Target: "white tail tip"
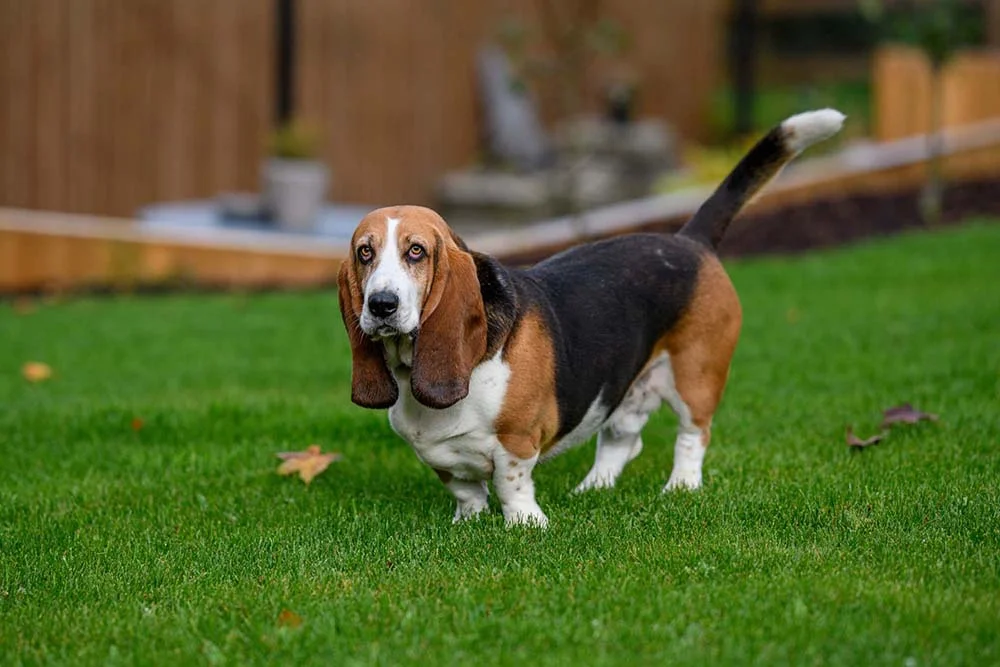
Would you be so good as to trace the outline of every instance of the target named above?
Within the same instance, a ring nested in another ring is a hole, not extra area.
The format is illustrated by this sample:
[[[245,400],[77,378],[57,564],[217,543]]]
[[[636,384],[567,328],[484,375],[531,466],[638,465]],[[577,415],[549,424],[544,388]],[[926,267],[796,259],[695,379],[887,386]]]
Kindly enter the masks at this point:
[[[790,117],[781,123],[785,144],[791,152],[798,153],[816,143],[832,136],[840,130],[846,117],[843,113],[831,108],[801,113]]]

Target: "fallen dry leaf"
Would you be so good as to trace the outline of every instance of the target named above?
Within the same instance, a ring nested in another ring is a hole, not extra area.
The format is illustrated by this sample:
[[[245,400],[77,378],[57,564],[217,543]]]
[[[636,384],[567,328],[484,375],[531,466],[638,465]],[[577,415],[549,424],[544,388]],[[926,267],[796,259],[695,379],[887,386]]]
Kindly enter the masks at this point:
[[[297,614],[287,609],[283,609],[279,614],[277,619],[279,627],[286,627],[295,628],[301,626],[304,620]]]
[[[923,412],[914,408],[910,403],[906,403],[884,410],[883,414],[884,416],[882,423],[883,428],[893,424],[900,423],[912,424],[923,420],[938,421],[938,415]]]
[[[277,473],[283,475],[289,475],[297,472],[302,480],[308,485],[314,477],[321,473],[333,462],[341,458],[340,453],[322,453],[319,445],[310,445],[304,452],[283,452],[276,454],[283,461],[278,468]]]
[[[138,417],[134,417],[131,422],[131,427],[133,431],[138,432],[142,430],[144,426],[144,420]]]
[[[860,449],[879,443],[884,439],[885,433],[881,432],[863,440],[857,437],[853,431],[853,427],[847,426],[846,441],[848,446]]]
[[[34,383],[43,381],[49,379],[53,373],[52,368],[47,364],[40,362],[27,362],[22,367],[22,375],[27,380]]]
[[[800,317],[800,313],[798,309],[794,307],[790,307],[786,312],[786,319],[789,324],[795,324],[799,321]]]

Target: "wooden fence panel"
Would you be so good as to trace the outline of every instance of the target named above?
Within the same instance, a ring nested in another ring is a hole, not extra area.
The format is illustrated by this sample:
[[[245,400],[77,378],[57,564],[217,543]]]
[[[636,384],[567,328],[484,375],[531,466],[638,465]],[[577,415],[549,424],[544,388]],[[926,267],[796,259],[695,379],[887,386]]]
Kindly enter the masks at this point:
[[[930,63],[921,51],[911,47],[891,46],[877,50],[873,65],[874,117],[875,139],[886,141],[926,133],[931,126],[932,78]],[[942,69],[942,125],[948,127],[969,124],[1000,116],[1000,52],[993,51],[969,52],[959,54]]]
[[[257,190],[264,142],[271,122],[274,81],[274,0],[0,0],[0,205],[108,215],[133,215],[138,207],[156,201],[209,197],[226,190]],[[473,162],[479,145],[479,120],[474,58],[477,49],[507,15],[517,15],[539,35],[538,0],[298,0],[297,95],[302,115],[323,126],[323,156],[332,168],[332,194],[340,200],[376,203],[402,201],[432,203],[434,186],[443,171]],[[619,0],[604,3],[607,14],[632,32],[635,65],[643,81],[639,112],[667,117],[689,136],[704,128],[709,94],[721,77],[722,17],[726,0]],[[543,96],[545,118],[553,118],[552,93]]]
[[[269,123],[272,85],[273,23],[272,0],[4,0],[0,5],[0,97],[0,205],[132,216],[138,207],[153,201],[211,196],[222,190],[257,190],[259,160]]]

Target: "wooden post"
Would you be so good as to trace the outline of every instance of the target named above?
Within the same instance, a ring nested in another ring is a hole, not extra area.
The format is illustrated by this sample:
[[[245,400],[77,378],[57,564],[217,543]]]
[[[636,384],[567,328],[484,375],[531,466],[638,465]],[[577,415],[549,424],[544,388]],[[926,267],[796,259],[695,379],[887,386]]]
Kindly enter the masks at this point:
[[[295,0],[276,0],[276,34],[277,44],[276,53],[277,59],[276,68],[276,95],[275,118],[276,125],[280,127],[290,121],[294,114],[295,64],[294,60],[295,50]]]

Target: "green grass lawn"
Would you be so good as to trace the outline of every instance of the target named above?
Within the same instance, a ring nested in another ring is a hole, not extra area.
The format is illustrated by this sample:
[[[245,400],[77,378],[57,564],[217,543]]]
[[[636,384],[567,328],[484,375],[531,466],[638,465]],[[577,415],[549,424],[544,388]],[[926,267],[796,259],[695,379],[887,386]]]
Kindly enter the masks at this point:
[[[0,664],[516,664],[1000,664],[1000,225],[983,222],[955,230],[918,234],[803,258],[729,262],[745,311],[744,332],[706,463],[705,489],[697,493],[659,494],[671,467],[674,419],[666,410],[652,419],[644,435],[646,449],[613,491],[571,498],[569,492],[591,465],[592,446],[579,448],[536,470],[540,502],[552,521],[550,530],[506,529],[499,515],[453,528],[451,496],[391,431],[384,416],[349,404],[349,353],[333,293],[90,298],[43,305],[23,315],[0,303]],[[942,416],[940,421],[899,428],[880,446],[853,454],[843,443],[849,421],[865,436],[877,428],[881,409],[905,401]],[[310,486],[275,474],[277,450],[302,449],[313,442],[345,455]],[[56,371],[52,380],[31,386],[20,377],[20,365],[27,360],[47,361]],[[303,619],[299,627],[281,627],[277,618],[286,608]]]

